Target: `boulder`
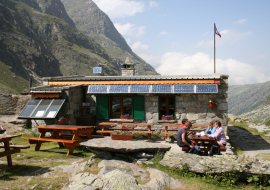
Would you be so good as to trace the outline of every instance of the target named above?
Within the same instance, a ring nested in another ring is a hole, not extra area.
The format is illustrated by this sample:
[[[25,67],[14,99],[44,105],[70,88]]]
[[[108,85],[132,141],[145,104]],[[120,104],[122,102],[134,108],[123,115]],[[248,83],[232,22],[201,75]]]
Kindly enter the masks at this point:
[[[158,143],[154,143],[131,140],[133,141],[112,140],[109,136],[105,138],[98,138],[89,140],[85,142],[79,143],[83,146],[90,147],[88,148],[106,151],[115,152],[127,153],[132,152],[141,152],[145,151],[148,152],[157,152],[158,150],[162,151],[166,151],[170,150],[171,146],[169,145],[162,144]]]

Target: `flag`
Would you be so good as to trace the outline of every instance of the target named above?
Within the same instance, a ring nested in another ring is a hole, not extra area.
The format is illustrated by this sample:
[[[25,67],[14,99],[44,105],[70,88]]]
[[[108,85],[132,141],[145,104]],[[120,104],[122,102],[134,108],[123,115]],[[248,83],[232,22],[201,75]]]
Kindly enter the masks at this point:
[[[221,35],[218,31],[215,25],[215,29],[214,33],[219,36],[220,36],[221,39]]]

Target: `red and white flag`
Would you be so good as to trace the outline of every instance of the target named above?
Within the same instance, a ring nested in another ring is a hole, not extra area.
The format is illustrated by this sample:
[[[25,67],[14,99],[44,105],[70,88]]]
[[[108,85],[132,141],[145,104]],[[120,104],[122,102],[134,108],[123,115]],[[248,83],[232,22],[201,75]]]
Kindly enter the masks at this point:
[[[218,31],[215,25],[215,29],[214,33],[219,36],[220,36],[221,39],[221,35]]]

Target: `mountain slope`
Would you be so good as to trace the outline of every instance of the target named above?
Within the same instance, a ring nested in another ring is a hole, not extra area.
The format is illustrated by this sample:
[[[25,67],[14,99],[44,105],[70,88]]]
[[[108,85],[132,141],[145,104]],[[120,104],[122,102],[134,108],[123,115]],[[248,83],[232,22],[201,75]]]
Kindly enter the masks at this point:
[[[6,68],[0,71],[1,77],[3,76],[1,72],[5,73],[9,72],[10,74],[1,79],[0,93],[18,93],[27,89],[28,81],[29,77],[35,78],[34,84],[38,84],[39,78],[49,76],[74,75],[93,75],[92,70],[99,63],[103,63],[103,75],[120,75],[120,66],[115,66],[112,60],[103,48],[89,37],[78,31],[72,24],[68,24],[65,20],[70,20],[67,18],[63,19],[44,13],[48,9],[50,14],[63,11],[63,6],[56,7],[57,0],[23,0],[27,2],[27,5],[21,1],[3,0],[0,3],[0,67]],[[17,85],[21,83],[24,85]],[[44,7],[44,1],[46,6]]]
[[[229,97],[228,101],[229,103],[229,113],[236,114],[234,115],[239,115],[253,110],[262,105],[265,99],[269,96],[270,96],[270,81],[267,81],[267,82],[255,84],[239,85],[229,86],[229,90],[228,91]]]
[[[265,99],[263,104],[256,109],[252,111],[243,114],[240,116],[247,119],[253,123],[258,124],[264,124],[268,126],[270,126],[270,96]]]
[[[124,63],[125,57],[130,57],[135,63],[139,63],[135,67],[138,73],[142,75],[147,74],[157,74],[157,73],[152,66],[148,64],[133,52],[132,51],[124,39],[119,32],[118,32],[109,18],[104,12],[100,10],[96,4],[91,0],[75,0],[77,1],[69,0],[61,0],[63,3],[69,16],[70,16],[75,23],[76,27],[82,32],[87,35],[91,37],[104,48],[109,55],[114,59],[114,63],[118,65]]]

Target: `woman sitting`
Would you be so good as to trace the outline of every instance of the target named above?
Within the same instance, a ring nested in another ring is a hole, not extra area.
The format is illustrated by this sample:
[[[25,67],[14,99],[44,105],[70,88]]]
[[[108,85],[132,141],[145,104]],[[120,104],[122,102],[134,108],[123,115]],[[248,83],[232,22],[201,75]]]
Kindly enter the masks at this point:
[[[189,138],[187,137],[188,135],[186,131],[187,130],[191,128],[192,126],[192,125],[190,122],[186,122],[184,126],[184,127],[178,129],[177,136],[177,145],[180,147],[185,147],[192,148],[194,147],[193,144]]]
[[[206,136],[216,138],[217,142],[217,143],[220,147],[225,146],[226,146],[226,137],[223,130],[221,126],[221,122],[220,121],[216,121],[215,124],[216,130],[214,134],[205,134]]]
[[[184,127],[185,123],[188,122],[188,119],[184,119],[183,118],[182,123],[179,128],[179,129],[183,127]]]
[[[214,134],[216,130],[216,127],[214,126],[214,122],[210,122],[208,126],[208,130],[207,128],[205,132],[207,134]]]

